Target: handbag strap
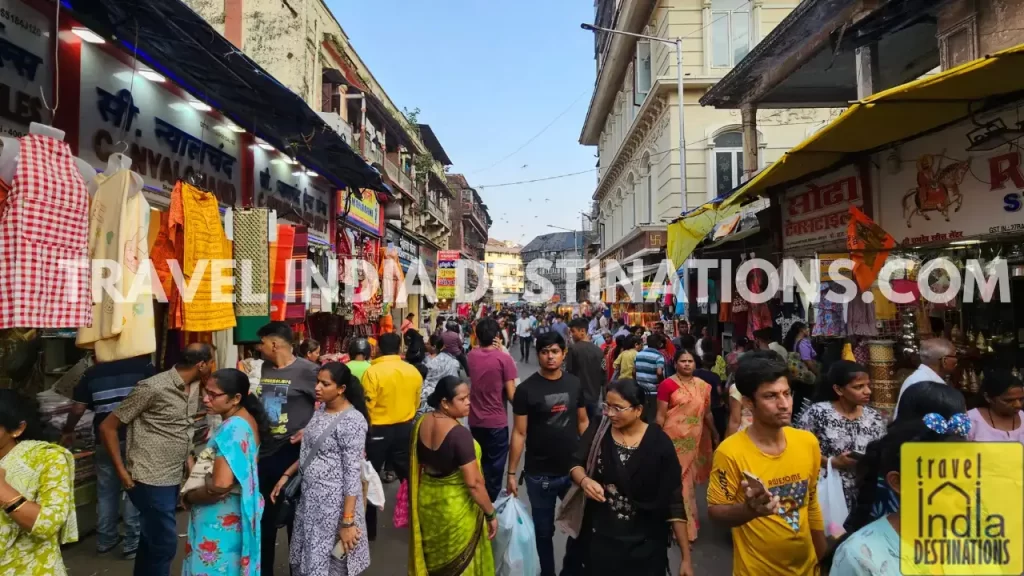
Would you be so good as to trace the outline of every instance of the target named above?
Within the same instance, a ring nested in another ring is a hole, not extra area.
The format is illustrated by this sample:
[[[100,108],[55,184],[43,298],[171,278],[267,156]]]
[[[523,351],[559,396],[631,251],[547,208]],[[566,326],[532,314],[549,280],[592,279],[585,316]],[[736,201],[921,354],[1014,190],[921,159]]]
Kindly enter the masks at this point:
[[[603,416],[591,444],[588,454],[586,473],[588,477],[592,477],[595,471],[597,458],[600,454],[600,450],[601,442],[611,423],[609,418]]]
[[[341,416],[351,409],[351,405],[350,407],[336,415],[329,425],[317,436],[306,455],[299,463],[299,470],[303,472],[312,460],[319,452],[328,436],[336,430],[341,423]]]

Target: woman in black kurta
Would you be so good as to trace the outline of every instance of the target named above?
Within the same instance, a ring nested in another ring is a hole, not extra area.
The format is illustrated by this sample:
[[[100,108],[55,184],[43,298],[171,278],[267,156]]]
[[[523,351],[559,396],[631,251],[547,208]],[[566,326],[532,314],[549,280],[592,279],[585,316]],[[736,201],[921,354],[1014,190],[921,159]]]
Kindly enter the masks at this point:
[[[692,576],[693,572],[686,529],[680,466],[671,440],[659,427],[643,422],[644,390],[633,380],[617,380],[608,386],[603,410],[604,418],[592,421],[580,442],[571,474],[573,481],[583,489],[587,497],[582,530],[577,546],[583,563],[583,573],[596,576],[610,575],[663,576],[668,566],[667,549],[672,535],[682,550],[682,564],[673,574]],[[586,475],[587,457],[594,438],[601,430],[600,450],[593,476]]]

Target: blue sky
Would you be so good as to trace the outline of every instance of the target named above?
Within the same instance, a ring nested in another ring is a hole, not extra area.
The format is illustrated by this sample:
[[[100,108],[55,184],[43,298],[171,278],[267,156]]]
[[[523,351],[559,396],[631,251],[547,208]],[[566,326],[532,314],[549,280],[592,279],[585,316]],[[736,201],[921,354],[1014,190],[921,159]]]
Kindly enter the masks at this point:
[[[488,189],[485,185],[523,181],[594,169],[596,148],[580,146],[578,140],[594,83],[593,37],[578,26],[593,19],[593,2],[586,0],[519,0],[511,3],[494,0],[326,0],[358,53],[399,108],[421,108],[420,121],[430,124],[453,163],[451,171],[464,173],[481,194],[494,220],[489,236],[526,243],[537,235],[559,231],[547,225],[579,229],[581,221],[580,211],[588,210],[596,181],[596,172],[544,182]],[[527,142],[562,113],[566,113],[525,148],[497,165],[493,165]]]

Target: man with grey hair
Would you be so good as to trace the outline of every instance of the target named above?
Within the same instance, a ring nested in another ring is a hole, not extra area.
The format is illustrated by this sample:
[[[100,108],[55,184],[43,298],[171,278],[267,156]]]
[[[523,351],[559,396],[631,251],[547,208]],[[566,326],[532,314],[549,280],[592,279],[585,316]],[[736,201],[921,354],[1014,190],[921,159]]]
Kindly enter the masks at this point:
[[[952,374],[957,368],[958,360],[955,346],[949,340],[942,338],[933,338],[922,342],[919,354],[922,364],[902,383],[896,409],[892,415],[895,420],[899,406],[899,400],[907,389],[914,384],[922,382],[936,382],[945,383],[945,378]]]

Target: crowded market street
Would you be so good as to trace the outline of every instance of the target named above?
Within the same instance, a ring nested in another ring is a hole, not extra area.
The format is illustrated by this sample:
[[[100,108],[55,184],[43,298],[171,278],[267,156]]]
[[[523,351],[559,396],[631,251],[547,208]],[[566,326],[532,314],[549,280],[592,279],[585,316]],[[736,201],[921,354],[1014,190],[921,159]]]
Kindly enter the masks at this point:
[[[698,501],[700,505],[700,519],[707,532],[703,533],[699,542],[692,547],[695,573],[707,576],[727,576],[731,574],[732,560],[731,542],[728,531],[709,522],[704,494],[706,487],[702,487]],[[404,576],[408,574],[408,529],[394,529],[389,515],[381,515],[379,538],[371,547],[373,560],[365,575],[370,576]],[[131,576],[133,562],[120,559],[116,552],[103,556],[95,555],[95,534],[65,549],[64,557],[70,576]],[[187,515],[179,512],[179,550],[171,574],[178,574],[185,544],[184,534],[187,523]],[[534,357],[529,364],[516,360],[517,368],[523,380],[538,370]],[[565,547],[566,535],[557,533],[555,543],[555,556],[560,570]],[[275,568],[278,574],[288,574],[287,553],[280,553]],[[389,512],[398,488],[398,482],[385,485]],[[280,551],[287,550],[287,535],[282,528],[277,545]],[[678,566],[678,549],[673,547],[670,552],[670,563]],[[519,497],[528,505],[527,490],[521,490]]]

